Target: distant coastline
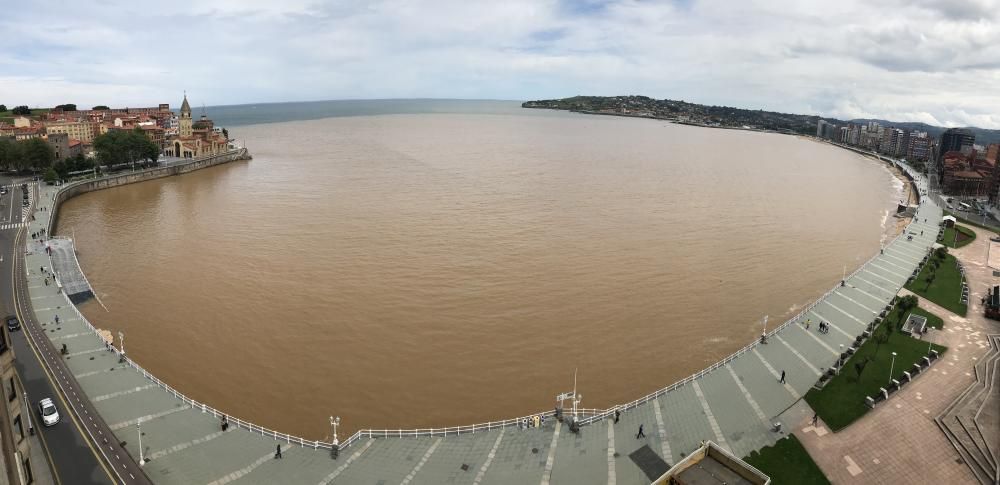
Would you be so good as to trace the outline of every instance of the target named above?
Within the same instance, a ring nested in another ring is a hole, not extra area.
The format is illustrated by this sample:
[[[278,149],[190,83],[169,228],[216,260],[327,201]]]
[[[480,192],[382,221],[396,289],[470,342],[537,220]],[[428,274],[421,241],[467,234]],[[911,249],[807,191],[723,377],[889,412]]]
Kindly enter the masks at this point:
[[[523,108],[562,110],[582,113],[647,118],[702,127],[737,129],[752,131],[810,135],[816,132],[817,123],[821,120],[838,125],[878,123],[884,126],[927,132],[931,137],[937,139],[947,128],[919,122],[897,122],[873,118],[843,120],[824,116],[786,113],[721,106],[704,105],[680,100],[656,99],[645,96],[629,95],[625,96],[576,96],[567,98],[529,101],[522,103]],[[1000,142],[1000,130],[971,127],[965,127],[974,132],[977,141],[986,144]]]

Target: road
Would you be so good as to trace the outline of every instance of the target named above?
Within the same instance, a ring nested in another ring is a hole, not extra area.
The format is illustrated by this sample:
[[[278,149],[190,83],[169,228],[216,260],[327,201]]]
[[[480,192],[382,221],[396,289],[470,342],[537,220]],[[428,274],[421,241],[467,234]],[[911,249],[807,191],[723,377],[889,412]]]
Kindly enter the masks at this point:
[[[28,342],[25,331],[34,331],[37,336],[44,337],[32,316],[28,317],[23,299],[15,306],[15,286],[20,294],[26,294],[23,264],[24,239],[28,237],[27,228],[17,227],[0,230],[0,248],[3,248],[0,264],[0,308],[4,315],[17,313],[22,323],[22,331],[12,332],[11,338],[16,357],[15,364],[22,386],[29,399],[31,422],[41,439],[51,463],[55,480],[61,484],[109,484],[116,483],[90,444],[84,437],[82,429],[61,395],[56,392],[53,382],[43,366],[36,351]],[[0,212],[8,224],[20,222],[21,216],[21,189],[14,187],[0,198]],[[56,402],[61,418],[60,422],[50,428],[40,425],[35,403],[45,397],[51,397]],[[11,179],[0,179],[1,184],[11,184]],[[37,463],[34,467],[47,465]],[[23,404],[25,395],[20,395]]]

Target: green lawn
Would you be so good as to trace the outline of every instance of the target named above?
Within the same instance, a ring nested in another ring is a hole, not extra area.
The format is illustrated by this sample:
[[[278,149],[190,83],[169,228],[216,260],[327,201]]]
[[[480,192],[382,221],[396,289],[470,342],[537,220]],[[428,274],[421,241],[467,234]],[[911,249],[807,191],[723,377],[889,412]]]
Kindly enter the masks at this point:
[[[901,321],[899,308],[895,306],[875,333],[875,337],[869,339],[849,358],[840,375],[835,376],[822,390],[811,389],[804,398],[831,429],[837,431],[847,426],[870,410],[865,403],[865,397],[873,395],[889,383],[890,369],[893,377],[898,378],[916,362],[928,353],[928,344],[897,330]],[[891,325],[894,330],[890,333],[888,342],[877,345],[877,337],[884,334],[887,325]],[[854,364],[866,359],[870,359],[859,378]],[[919,314],[933,316],[939,323],[941,319],[920,309],[913,309]],[[943,354],[946,348],[935,344],[934,349]],[[897,353],[893,364],[892,351]]]
[[[772,484],[779,485],[791,484],[814,485],[821,485],[830,483],[795,436],[791,435],[776,442],[773,446],[766,447],[752,453],[743,460],[769,476]]]
[[[943,235],[938,242],[946,246],[953,248],[957,248],[962,247],[972,242],[977,237],[974,231],[966,227],[958,225],[954,225],[956,226],[945,228]]]
[[[935,271],[931,262],[925,264],[917,278],[906,285],[907,289],[961,316],[966,316],[968,305],[961,303],[961,288],[962,277],[956,265],[955,257],[949,254],[941,263],[939,268]],[[936,274],[935,280],[928,285],[926,278],[933,270]]]
[[[11,110],[5,111],[0,111],[0,121],[12,124],[15,116]],[[38,119],[39,116],[47,113],[52,109],[48,108],[37,108],[39,109],[31,108],[31,115],[27,115],[30,118]],[[9,105],[6,107],[11,108],[11,106]]]

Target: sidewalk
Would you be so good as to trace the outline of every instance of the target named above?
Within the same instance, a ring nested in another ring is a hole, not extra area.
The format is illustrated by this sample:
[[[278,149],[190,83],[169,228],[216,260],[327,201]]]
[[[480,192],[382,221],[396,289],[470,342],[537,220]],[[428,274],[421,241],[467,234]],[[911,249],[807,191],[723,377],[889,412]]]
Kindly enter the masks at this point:
[[[39,436],[39,432],[36,427],[35,435],[28,435],[29,443],[29,456],[33,478],[33,484],[43,485],[55,483],[51,468],[50,461]]]
[[[794,432],[832,483],[929,483],[974,484],[978,483],[933,419],[973,382],[973,366],[988,350],[985,334],[1000,331],[999,323],[985,319],[980,301],[988,286],[1000,281],[986,265],[990,232],[977,228],[971,228],[977,232],[977,239],[965,247],[949,251],[964,264],[970,290],[970,305],[967,317],[962,317],[918,296],[920,307],[941,317],[945,323],[942,331],[932,330],[924,339],[949,347],[943,358],[932,365],[930,371],[920,375],[909,385],[847,428],[834,434],[821,423],[814,427],[804,420]],[[904,289],[899,295],[913,294]]]

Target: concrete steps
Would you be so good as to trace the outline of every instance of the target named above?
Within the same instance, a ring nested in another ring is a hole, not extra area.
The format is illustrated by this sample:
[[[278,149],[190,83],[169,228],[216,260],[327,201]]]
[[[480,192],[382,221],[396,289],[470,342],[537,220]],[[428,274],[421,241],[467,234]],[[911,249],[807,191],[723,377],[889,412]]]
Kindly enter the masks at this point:
[[[997,411],[1000,383],[1000,335],[990,335],[987,339],[990,345],[990,350],[974,368],[976,381],[971,385],[934,420],[939,426],[978,480],[984,484],[995,484],[1000,483],[997,454],[998,430]]]

